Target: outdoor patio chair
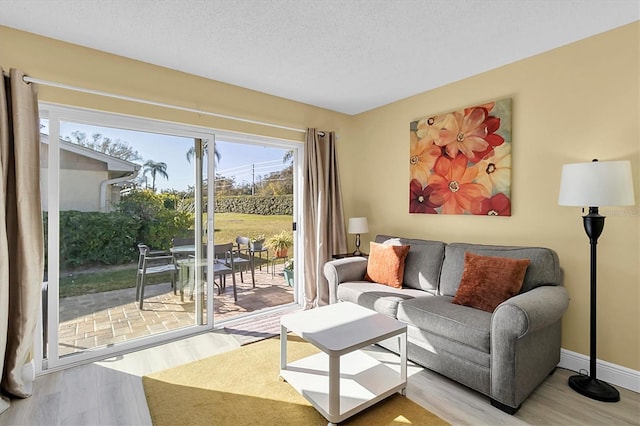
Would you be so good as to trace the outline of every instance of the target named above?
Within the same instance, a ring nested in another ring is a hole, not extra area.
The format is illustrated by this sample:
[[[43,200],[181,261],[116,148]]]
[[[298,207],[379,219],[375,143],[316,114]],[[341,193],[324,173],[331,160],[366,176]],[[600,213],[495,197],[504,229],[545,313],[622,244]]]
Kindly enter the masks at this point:
[[[175,236],[172,240],[172,246],[170,251],[174,256],[176,260],[180,260],[187,259],[191,255],[195,253],[195,237],[181,238],[175,238]]]
[[[176,264],[175,259],[172,255],[152,255],[149,247],[143,244],[138,244],[139,253],[139,257],[136,281],[136,301],[139,301],[139,309],[143,309],[145,281],[146,277],[150,275],[166,274],[170,275],[171,285],[174,290],[174,294],[176,294],[176,277],[178,272],[178,268]]]
[[[195,243],[195,238],[193,237],[185,237],[183,238],[176,237],[172,238],[172,246],[183,246],[194,245]]]
[[[236,238],[237,247],[240,253],[246,253],[251,259],[253,263],[253,269],[256,265],[256,254],[258,254],[260,259],[258,263],[259,269],[262,272],[262,253],[266,253],[266,261],[267,271],[268,273],[269,257],[269,250],[265,247],[261,245],[258,249],[251,242],[250,238],[241,236]]]
[[[237,294],[235,272],[235,265],[233,253],[234,251],[233,243],[227,243],[225,244],[218,244],[214,245],[214,283],[218,288],[218,294],[220,294],[226,289],[226,276],[230,274],[232,278],[234,301],[237,301]],[[220,278],[220,282],[219,284],[215,282],[215,278]]]
[[[236,270],[240,272],[241,283],[244,283],[243,276],[243,269],[245,272],[250,269],[251,275],[253,288],[255,288],[255,280],[254,259],[250,252],[246,248],[244,249],[246,257],[242,257],[241,254],[243,250],[241,245],[245,245],[248,247],[250,239],[246,237],[236,237],[236,248],[231,249],[230,255],[233,259],[234,271]]]

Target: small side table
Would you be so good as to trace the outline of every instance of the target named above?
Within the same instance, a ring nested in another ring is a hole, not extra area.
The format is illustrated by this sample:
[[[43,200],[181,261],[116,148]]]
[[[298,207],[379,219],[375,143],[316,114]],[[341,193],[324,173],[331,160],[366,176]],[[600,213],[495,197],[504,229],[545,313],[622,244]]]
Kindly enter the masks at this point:
[[[266,254],[266,263],[267,271],[268,273],[269,261],[269,250],[265,248],[262,248],[258,249],[249,249],[250,253],[253,257],[255,259],[255,254],[258,254],[259,258],[260,259],[258,263],[260,272],[262,269],[262,264],[263,262],[262,257],[262,253],[265,252]],[[254,261],[254,267],[255,265],[255,260]]]
[[[280,318],[280,376],[312,404],[314,408],[334,426],[340,422],[398,392],[406,396],[407,376],[407,325],[394,319],[350,302],[343,302],[284,315]],[[396,337],[400,351],[399,372],[359,350],[383,340]],[[308,357],[289,363],[287,356],[287,334],[289,330],[322,351]]]
[[[282,263],[284,263],[289,259],[288,255],[284,256],[276,257],[275,254],[273,258],[271,258],[271,263],[272,271],[271,269],[272,274],[272,278],[276,277],[275,276],[275,266],[278,260],[282,260]]]
[[[359,255],[357,255],[357,256],[352,253],[346,253],[334,254],[332,255],[333,259],[339,259],[351,257],[363,257],[367,258],[368,256],[368,254],[363,252]]]

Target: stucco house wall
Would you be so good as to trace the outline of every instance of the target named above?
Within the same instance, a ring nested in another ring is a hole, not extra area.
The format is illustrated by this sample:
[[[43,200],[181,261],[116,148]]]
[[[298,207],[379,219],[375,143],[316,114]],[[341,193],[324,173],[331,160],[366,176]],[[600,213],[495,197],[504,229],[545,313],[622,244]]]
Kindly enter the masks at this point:
[[[139,165],[121,160],[87,148],[81,147],[60,139],[60,210],[97,211],[109,211],[120,199],[120,191],[119,187],[107,184],[101,197],[103,182],[108,180],[128,175],[134,175],[140,169]],[[48,136],[41,133],[41,182],[42,188],[48,188],[48,153],[49,149]],[[48,197],[43,193],[42,202],[43,211],[48,211]]]

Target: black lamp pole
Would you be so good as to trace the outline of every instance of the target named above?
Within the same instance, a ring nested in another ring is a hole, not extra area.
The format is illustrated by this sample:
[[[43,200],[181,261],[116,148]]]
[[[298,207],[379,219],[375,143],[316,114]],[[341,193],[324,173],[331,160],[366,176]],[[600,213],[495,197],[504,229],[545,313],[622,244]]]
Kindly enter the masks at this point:
[[[584,228],[590,240],[590,368],[589,375],[574,375],[569,378],[569,384],[572,389],[583,395],[596,400],[607,402],[616,402],[620,400],[619,393],[616,388],[605,382],[597,379],[596,370],[596,300],[597,296],[596,281],[596,255],[597,241],[602,232],[604,227],[605,217],[599,214],[598,207],[589,207],[589,214],[583,216],[583,222]]]

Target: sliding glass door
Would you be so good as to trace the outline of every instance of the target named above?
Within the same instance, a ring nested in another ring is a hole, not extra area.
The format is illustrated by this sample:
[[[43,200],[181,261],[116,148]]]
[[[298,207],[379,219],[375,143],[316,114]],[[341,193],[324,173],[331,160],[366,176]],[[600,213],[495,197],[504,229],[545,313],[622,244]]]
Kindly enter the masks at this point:
[[[213,281],[213,274],[207,274],[206,252],[208,243],[205,216],[207,200],[212,198],[205,180],[214,167],[206,152],[207,146],[214,145],[213,135],[163,123],[55,107],[44,110],[45,118],[41,124],[41,150],[43,203],[47,233],[47,289],[45,303],[47,314],[46,340],[44,347],[47,368],[72,363],[194,332],[212,325],[211,306],[205,306]]]
[[[300,144],[255,136],[214,131],[176,124],[51,105],[41,105],[41,155],[42,197],[46,234],[46,277],[43,287],[43,322],[42,369],[63,367],[210,329],[225,321],[295,303],[300,298],[295,273],[301,270],[301,262],[293,262],[300,249],[295,225],[298,214],[296,196],[300,186]],[[280,239],[289,251],[284,255],[273,242]]]

